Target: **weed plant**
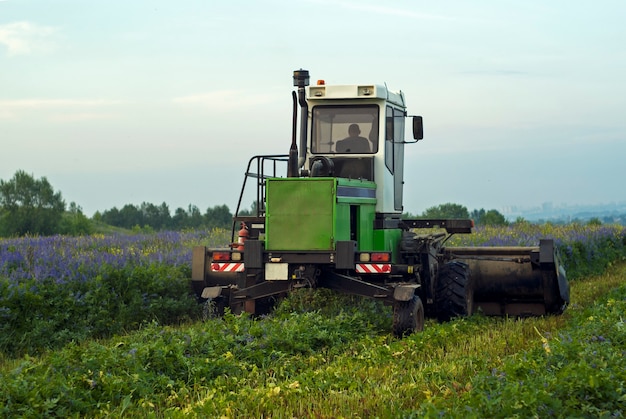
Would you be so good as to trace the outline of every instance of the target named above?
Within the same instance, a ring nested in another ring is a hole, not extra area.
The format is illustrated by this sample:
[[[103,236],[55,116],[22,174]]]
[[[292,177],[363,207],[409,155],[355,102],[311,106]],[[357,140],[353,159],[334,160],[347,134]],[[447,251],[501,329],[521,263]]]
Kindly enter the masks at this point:
[[[143,322],[156,320],[163,324],[175,323],[185,319],[197,317],[199,309],[195,300],[189,293],[189,285],[192,245],[227,243],[225,230],[215,230],[211,232],[163,233],[153,234],[71,237],[58,236],[48,237],[30,237],[0,241],[0,352],[11,357],[25,353],[36,354],[46,349],[57,348],[73,340],[78,341],[91,337],[106,337],[127,330],[135,329]]]
[[[188,292],[190,249],[195,244],[214,245],[228,243],[225,232],[115,236],[32,238],[4,240],[0,244],[0,417],[379,417],[623,417],[626,400],[625,330],[623,316],[626,305],[624,230],[617,227],[579,226],[563,227],[522,225],[519,230],[493,230],[491,234],[513,236],[508,243],[490,242],[488,229],[477,231],[474,245],[537,245],[532,237],[549,236],[558,241],[570,277],[580,278],[572,283],[572,303],[565,315],[519,320],[475,316],[442,324],[428,320],[425,331],[400,340],[390,336],[391,314],[389,308],[373,301],[338,295],[325,290],[301,290],[280,303],[271,315],[258,319],[226,313],[225,318],[197,321],[200,309]],[[590,261],[590,266],[568,260],[568,246]],[[591,276],[584,270],[603,271],[612,264],[607,273]]]
[[[624,349],[626,336],[623,315],[626,305],[626,266],[621,265],[607,274],[573,283],[574,306],[563,316],[517,320],[475,316],[442,324],[429,321],[424,332],[399,340],[388,334],[389,313],[379,304],[320,291],[303,291],[283,301],[272,315],[258,320],[226,313],[226,317],[172,327],[148,322],[137,331],[102,340],[87,340],[41,356],[5,361],[0,369],[0,416],[15,417],[284,417],[622,417],[626,406]],[[603,289],[618,289],[593,302],[599,283]]]

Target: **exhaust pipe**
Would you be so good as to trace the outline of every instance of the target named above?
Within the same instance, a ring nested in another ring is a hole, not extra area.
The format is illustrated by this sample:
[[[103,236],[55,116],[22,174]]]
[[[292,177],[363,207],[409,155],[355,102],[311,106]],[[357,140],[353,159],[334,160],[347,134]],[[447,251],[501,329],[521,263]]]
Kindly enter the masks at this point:
[[[294,86],[298,87],[298,98],[301,109],[300,140],[300,148],[298,162],[298,168],[302,168],[305,162],[306,154],[306,146],[308,123],[308,105],[306,101],[305,91],[305,87],[309,85],[309,71],[301,69],[293,72],[293,80]],[[295,130],[295,120],[294,122],[294,132]]]
[[[297,97],[295,92],[292,92],[293,111],[292,128],[292,141],[289,152],[288,164],[287,177],[298,177],[298,168],[299,170],[298,161],[298,153],[296,128],[297,122]]]

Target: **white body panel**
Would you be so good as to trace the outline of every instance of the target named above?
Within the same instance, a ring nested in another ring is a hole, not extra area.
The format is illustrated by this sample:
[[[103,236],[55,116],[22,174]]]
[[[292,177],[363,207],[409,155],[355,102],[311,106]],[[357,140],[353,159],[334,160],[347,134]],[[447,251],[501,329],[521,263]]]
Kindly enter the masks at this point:
[[[396,176],[388,169],[386,162],[393,158],[387,155],[392,150],[386,142],[386,123],[387,107],[390,106],[405,115],[405,101],[402,92],[391,92],[384,86],[371,84],[373,85],[324,85],[310,86],[306,88],[306,96],[309,108],[307,142],[307,150],[305,164],[305,168],[309,168],[309,158],[319,155],[325,155],[330,158],[337,157],[372,157],[374,161],[374,180],[377,185],[376,199],[377,198],[376,212],[383,213],[402,213],[402,196],[403,152],[397,155],[394,163]],[[378,108],[378,134],[377,139],[378,147],[374,153],[354,154],[344,154],[334,151],[326,153],[322,151],[313,153],[312,140],[314,107],[321,106],[376,105]],[[396,138],[392,148],[403,150],[404,135],[402,131],[401,138]]]

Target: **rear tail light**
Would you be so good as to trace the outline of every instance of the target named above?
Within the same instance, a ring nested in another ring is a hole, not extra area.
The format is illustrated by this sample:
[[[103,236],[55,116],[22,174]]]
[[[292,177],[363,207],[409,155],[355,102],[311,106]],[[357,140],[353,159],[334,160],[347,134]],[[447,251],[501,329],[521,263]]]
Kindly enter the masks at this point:
[[[216,261],[229,261],[231,258],[231,253],[227,251],[215,251],[217,252],[213,252],[213,260]]]
[[[370,262],[389,262],[391,259],[390,253],[382,252],[376,252],[374,253],[359,253],[359,262],[365,263]]]
[[[390,260],[390,254],[388,253],[372,253],[371,256],[371,261],[374,262],[389,262]]]

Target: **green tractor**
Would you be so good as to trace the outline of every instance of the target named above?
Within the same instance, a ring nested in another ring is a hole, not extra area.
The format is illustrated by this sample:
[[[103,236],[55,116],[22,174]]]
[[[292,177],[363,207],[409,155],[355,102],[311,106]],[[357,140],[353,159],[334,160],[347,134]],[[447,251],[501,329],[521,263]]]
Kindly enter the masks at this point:
[[[310,87],[308,70],[298,70],[294,72],[293,113],[293,134],[289,155],[255,155],[249,161],[233,222],[232,245],[222,248],[194,247],[192,262],[192,285],[198,297],[219,312],[228,306],[232,312],[265,313],[274,301],[295,289],[324,287],[341,292],[380,300],[393,307],[393,333],[400,337],[423,329],[425,316],[445,321],[458,316],[467,316],[479,310],[487,315],[531,316],[561,313],[569,302],[569,286],[552,240],[541,240],[538,247],[445,247],[446,240],[453,234],[471,234],[473,221],[464,219],[403,219],[404,147],[423,138],[422,117],[407,115],[404,95],[380,85],[327,85],[322,81]],[[240,215],[241,202],[251,188],[256,195],[253,215]],[[409,117],[414,140],[405,141],[405,125]],[[298,108],[300,113],[298,137]]]

